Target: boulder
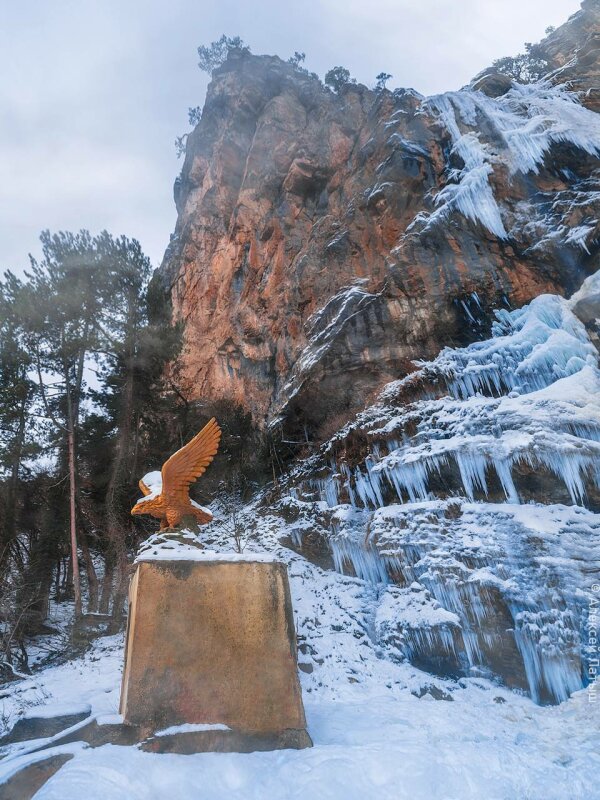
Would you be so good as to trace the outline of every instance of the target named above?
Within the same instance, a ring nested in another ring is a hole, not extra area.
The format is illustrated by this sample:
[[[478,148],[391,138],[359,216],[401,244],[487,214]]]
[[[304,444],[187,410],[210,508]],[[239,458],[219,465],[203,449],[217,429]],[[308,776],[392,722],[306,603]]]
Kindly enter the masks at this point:
[[[51,737],[67,729],[90,716],[91,710],[89,705],[64,708],[55,705],[47,707],[37,707],[32,709],[16,722],[11,731],[0,740],[0,746],[31,740]]]
[[[503,95],[510,90],[513,81],[510,76],[494,70],[488,70],[475,77],[471,85],[474,90],[482,92],[490,97],[498,97]]]
[[[69,753],[62,753],[49,755],[32,762],[17,771],[6,780],[0,784],[0,800],[31,800],[42,786],[68,761],[74,756]]]

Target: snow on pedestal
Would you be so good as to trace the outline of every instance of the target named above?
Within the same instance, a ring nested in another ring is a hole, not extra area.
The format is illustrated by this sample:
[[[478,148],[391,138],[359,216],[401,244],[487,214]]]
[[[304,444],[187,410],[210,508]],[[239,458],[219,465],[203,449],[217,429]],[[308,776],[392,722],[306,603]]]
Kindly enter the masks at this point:
[[[230,734],[259,737],[262,749],[309,746],[297,668],[295,632],[286,566],[264,554],[237,556],[198,550],[187,558],[177,556],[178,548],[160,553],[149,552],[139,557],[130,590],[130,607],[120,709],[126,724],[138,725],[148,733],[186,725],[210,727],[209,749],[231,749],[220,742]]]

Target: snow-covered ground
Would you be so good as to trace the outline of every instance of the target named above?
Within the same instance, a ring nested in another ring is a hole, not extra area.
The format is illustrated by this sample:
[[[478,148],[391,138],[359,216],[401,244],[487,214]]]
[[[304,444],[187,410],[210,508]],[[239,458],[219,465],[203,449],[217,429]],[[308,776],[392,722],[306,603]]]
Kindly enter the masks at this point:
[[[469,690],[459,702],[449,703],[414,699],[410,694],[392,699],[374,689],[371,694],[344,701],[307,702],[308,727],[315,744],[310,750],[244,754],[155,755],[128,748],[109,745],[96,749],[81,750],[36,794],[36,800],[163,800],[167,797],[195,800],[200,797],[210,800],[306,798],[358,800],[414,800],[486,798],[490,800],[526,800],[530,798],[570,800],[598,797],[595,778],[600,764],[593,732],[596,720],[586,713],[584,696],[556,709],[531,709],[527,703],[494,704],[490,692]]]
[[[583,690],[559,706],[540,707],[525,697],[481,679],[441,681],[404,663],[395,664],[383,658],[372,637],[373,615],[377,606],[377,590],[364,581],[321,570],[275,542],[282,531],[271,517],[261,523],[274,553],[288,561],[300,647],[301,676],[309,731],[314,742],[313,749],[237,754],[158,755],[109,744],[93,750],[76,743],[56,748],[76,755],[37,792],[36,800],[160,800],[164,798],[232,800],[307,798],[358,800],[413,800],[487,798],[491,800],[559,800],[597,797],[597,777],[600,767],[598,710]],[[32,713],[39,704],[59,709],[90,704],[93,714],[114,716],[118,711],[123,642],[119,636],[100,639],[84,657],[47,670],[3,690],[4,714],[14,719],[22,708]],[[33,756],[21,755],[26,745],[15,745],[12,756],[0,764],[0,775]],[[430,687],[436,687],[444,699],[433,699]]]
[[[598,700],[593,690],[583,688],[584,651],[596,575],[600,576],[600,515],[580,505],[521,503],[519,465],[550,475],[548,486],[578,503],[599,486],[600,411],[598,354],[566,300],[545,295],[519,311],[499,312],[490,339],[459,349],[446,349],[419,372],[448,396],[425,396],[409,406],[395,400],[407,380],[388,385],[377,401],[291,476],[289,485],[269,507],[257,501],[242,512],[245,529],[253,533],[245,551],[288,563],[299,647],[299,665],[313,749],[247,754],[157,755],[133,747],[64,745],[74,756],[35,796],[39,799],[196,798],[361,798],[552,800],[600,798],[596,782],[600,767]],[[89,704],[93,714],[113,719],[118,712],[123,640],[117,637],[100,639],[85,656],[0,689],[0,718],[7,727],[39,706],[61,709]],[[193,533],[178,548],[179,557],[204,558],[233,549],[215,507],[215,521],[203,533],[213,553],[199,551]],[[24,743],[12,746],[0,764],[0,778],[37,755]],[[369,443],[367,456],[355,463],[346,462],[342,443],[352,429]],[[174,557],[173,542],[164,534],[149,538],[139,558]],[[454,486],[449,473],[444,496],[434,495],[435,479],[454,463]],[[59,629],[64,625],[66,608],[51,609]],[[41,663],[46,644],[39,642],[34,662]],[[496,483],[495,503],[487,492],[495,473]],[[527,693],[539,702],[564,700],[554,707],[535,704]]]

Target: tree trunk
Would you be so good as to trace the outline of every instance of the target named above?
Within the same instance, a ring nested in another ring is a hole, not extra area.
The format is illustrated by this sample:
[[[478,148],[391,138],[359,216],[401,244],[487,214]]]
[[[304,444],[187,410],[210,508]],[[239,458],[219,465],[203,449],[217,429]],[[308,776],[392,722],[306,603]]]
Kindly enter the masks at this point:
[[[112,554],[105,556],[105,571],[102,586],[102,590],[98,609],[101,614],[108,614],[113,587],[115,568],[115,561]]]
[[[41,628],[49,613],[50,595],[52,586],[53,572],[51,561],[47,559],[45,564],[39,569],[39,585],[36,598],[30,610],[30,625],[34,633]]]
[[[56,574],[54,591],[55,601],[59,602],[61,598],[61,583],[60,581],[61,577],[62,563],[62,559],[58,557],[56,564]]]
[[[62,590],[62,598],[63,600],[71,596],[71,591],[73,583],[72,578],[72,560],[70,556],[66,561],[65,568],[63,568],[64,575],[63,579]]]
[[[123,513],[123,487],[128,478],[126,467],[128,452],[131,445],[131,428],[133,420],[134,384],[134,375],[130,368],[127,375],[122,394],[123,399],[120,411],[115,451],[106,499],[106,518],[110,552],[109,559],[117,568],[117,578],[113,601],[111,629],[120,629],[123,605],[128,591],[129,569],[125,539],[126,532],[122,517]],[[131,343],[129,363],[133,363],[133,343]]]
[[[82,615],[82,609],[81,588],[77,547],[76,512],[76,486],[75,463],[75,444],[74,437],[71,395],[68,383],[68,376],[66,376],[67,414],[67,432],[69,475],[69,498],[70,520],[70,538],[73,584],[74,596],[74,607],[75,619],[79,620]]]
[[[111,622],[108,629],[108,633],[117,633],[123,626],[123,608],[128,593],[130,574],[129,564],[124,546],[119,558],[118,571],[118,577],[113,602],[111,614]]]
[[[23,397],[19,409],[19,417],[17,433],[15,438],[14,449],[8,486],[6,508],[0,552],[0,574],[4,575],[4,569],[13,549],[13,541],[16,534],[18,493],[19,477],[25,433],[26,421],[26,397]]]
[[[88,584],[88,613],[92,613],[98,610],[99,583],[91,555],[87,539],[86,529],[80,528],[80,543],[85,565]]]

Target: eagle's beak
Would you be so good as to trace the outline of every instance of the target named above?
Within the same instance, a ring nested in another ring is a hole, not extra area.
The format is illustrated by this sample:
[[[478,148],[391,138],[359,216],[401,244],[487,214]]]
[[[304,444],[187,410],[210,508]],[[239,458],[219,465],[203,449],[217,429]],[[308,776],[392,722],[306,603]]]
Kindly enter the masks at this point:
[[[131,514],[134,515],[136,515],[140,513],[141,511],[141,507],[137,502],[131,510]]]

